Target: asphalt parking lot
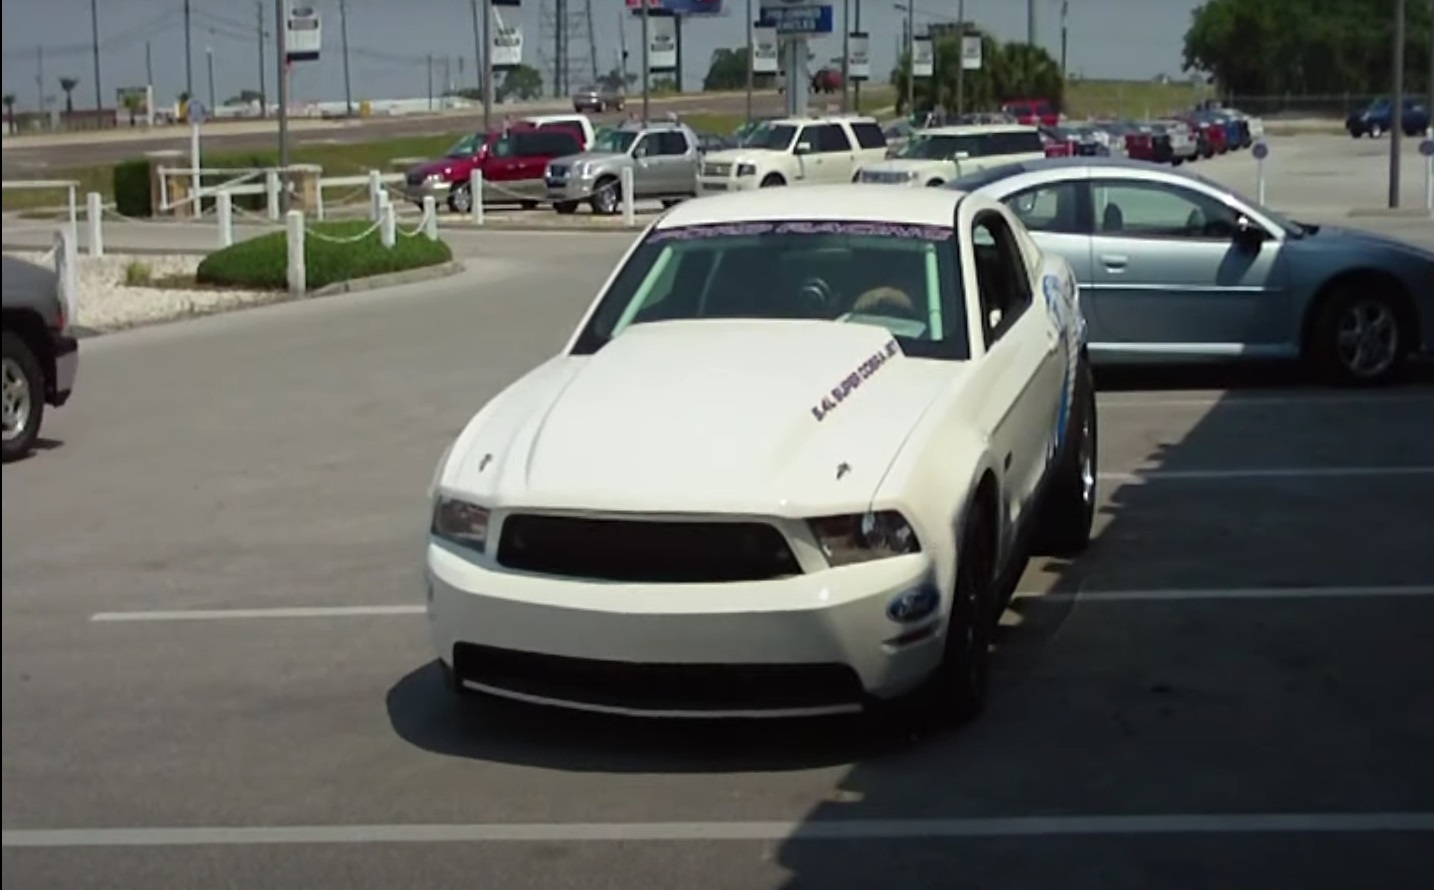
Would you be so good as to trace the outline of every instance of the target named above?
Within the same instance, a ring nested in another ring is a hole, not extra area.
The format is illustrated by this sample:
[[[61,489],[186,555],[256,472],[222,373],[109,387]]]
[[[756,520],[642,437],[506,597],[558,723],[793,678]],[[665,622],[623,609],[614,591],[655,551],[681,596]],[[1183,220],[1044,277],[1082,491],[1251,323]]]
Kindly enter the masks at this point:
[[[584,718],[499,707],[456,708],[440,688],[417,604],[424,487],[440,450],[487,397],[560,346],[620,243],[605,237],[586,250],[507,249],[471,258],[467,274],[435,284],[269,308],[87,340],[77,397],[48,421],[46,448],[3,472],[3,863],[7,886],[31,888],[497,888],[505,890],[690,886],[743,890],[872,888],[1272,888],[1425,887],[1434,817],[1434,649],[1434,535],[1434,387],[1422,381],[1383,393],[1336,393],[1287,382],[1281,375],[1107,378],[1101,399],[1103,503],[1094,549],[1075,563],[1033,565],[1000,641],[994,707],[982,723],[959,735],[906,739],[852,721],[691,727]]]

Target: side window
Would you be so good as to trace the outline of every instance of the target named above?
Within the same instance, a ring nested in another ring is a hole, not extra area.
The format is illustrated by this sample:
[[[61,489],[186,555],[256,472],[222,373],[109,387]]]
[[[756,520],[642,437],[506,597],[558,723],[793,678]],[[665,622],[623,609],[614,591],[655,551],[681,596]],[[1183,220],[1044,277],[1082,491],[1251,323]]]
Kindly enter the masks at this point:
[[[1087,234],[1080,229],[1079,204],[1080,187],[1078,181],[1065,181],[1034,187],[1015,193],[1002,201],[1029,231],[1069,234]]]
[[[828,153],[847,152],[851,150],[852,145],[844,130],[840,125],[830,124],[817,127],[817,141],[815,146],[818,152]]]
[[[654,133],[643,133],[638,135],[631,148],[630,153],[632,157],[637,158],[652,156],[657,154],[656,137]]]
[[[992,134],[992,145],[990,153],[1001,155],[1024,154],[1043,154],[1044,149],[1038,131],[1014,131]]]
[[[1214,199],[1189,189],[1157,183],[1094,182],[1094,209],[1097,234],[1118,237],[1196,240],[1229,240],[1237,232],[1237,215],[1230,207]]]
[[[1020,248],[1004,219],[997,213],[987,212],[977,216],[973,224],[972,237],[984,337],[988,348],[1001,338],[1032,303],[1029,278]]]
[[[657,134],[657,154],[665,156],[680,156],[685,155],[688,149],[688,142],[684,133],[679,130],[669,130]]]
[[[881,129],[877,124],[869,122],[858,122],[852,124],[852,130],[857,140],[859,146],[863,149],[884,148],[887,144],[887,140]]]

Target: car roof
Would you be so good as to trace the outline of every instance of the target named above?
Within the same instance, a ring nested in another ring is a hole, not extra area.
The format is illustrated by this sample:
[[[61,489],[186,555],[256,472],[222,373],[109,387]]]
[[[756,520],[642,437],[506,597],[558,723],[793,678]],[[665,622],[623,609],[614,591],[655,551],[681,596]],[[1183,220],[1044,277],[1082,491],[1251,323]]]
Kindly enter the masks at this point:
[[[844,183],[840,184],[805,186],[798,189],[770,188],[708,196],[679,204],[658,221],[657,227],[663,229],[686,226],[754,221],[775,221],[796,219],[891,223],[950,227],[953,223],[955,205],[965,194],[953,189],[903,189]]]
[[[806,117],[787,117],[770,119],[770,123],[775,124],[797,126],[809,124],[819,124],[845,122],[849,124],[860,123],[876,123],[875,118],[864,115],[849,114],[845,115],[839,114],[829,114],[827,115],[814,115]]]
[[[954,135],[958,136],[1015,133],[1036,133],[1040,131],[1036,126],[1016,124],[971,124],[967,125],[956,125],[927,128],[920,131],[920,135]]]

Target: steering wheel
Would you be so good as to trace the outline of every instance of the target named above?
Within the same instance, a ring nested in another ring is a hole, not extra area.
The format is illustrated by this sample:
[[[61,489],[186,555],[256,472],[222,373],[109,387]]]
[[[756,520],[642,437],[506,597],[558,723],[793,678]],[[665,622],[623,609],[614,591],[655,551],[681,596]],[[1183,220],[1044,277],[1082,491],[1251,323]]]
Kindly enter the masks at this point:
[[[822,279],[818,277],[808,277],[801,282],[798,292],[804,303],[808,304],[814,309],[824,309],[832,302],[834,295],[832,288]]]

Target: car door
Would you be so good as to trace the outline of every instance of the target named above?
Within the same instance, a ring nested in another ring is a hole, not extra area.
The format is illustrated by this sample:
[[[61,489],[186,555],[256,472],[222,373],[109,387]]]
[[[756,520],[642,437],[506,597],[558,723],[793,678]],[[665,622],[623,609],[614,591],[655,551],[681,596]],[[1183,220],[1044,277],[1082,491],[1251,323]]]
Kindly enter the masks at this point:
[[[1031,234],[1032,238],[1043,251],[1063,258],[1070,264],[1081,287],[1080,300],[1090,339],[1100,341],[1103,331],[1088,285],[1093,281],[1090,193],[1083,175],[1073,174],[1070,178],[1045,182],[1018,190],[1003,198],[1002,202]]]
[[[1093,224],[1089,297],[1101,329],[1101,343],[1126,351],[1186,353],[1197,355],[1256,354],[1286,344],[1291,323],[1287,289],[1287,262],[1281,251],[1282,240],[1276,233],[1264,232],[1262,240],[1251,242],[1237,237],[1241,216],[1236,209],[1213,195],[1174,183],[1133,179],[1096,179],[1091,182]]]
[[[658,193],[661,183],[661,169],[657,131],[648,131],[639,135],[631,147],[629,152],[633,160],[633,186],[635,197],[644,197]]]
[[[821,182],[842,183],[849,182],[854,173],[856,165],[856,155],[855,148],[844,127],[837,124],[826,124],[818,127],[816,147],[822,158]]]
[[[819,183],[824,181],[824,156],[820,150],[820,125],[807,125],[801,130],[793,146],[793,151],[796,156],[798,178],[804,183]]]
[[[1041,307],[1033,299],[1028,262],[1003,214],[991,209],[977,212],[970,223],[969,256],[962,258],[975,272],[984,352],[980,372],[986,380],[978,421],[982,433],[987,435],[1003,475],[1002,506],[1010,527],[1018,525],[1033,502],[1052,452],[1063,369],[1065,341]]]
[[[656,133],[656,146],[658,153],[655,160],[658,168],[657,179],[661,195],[688,194],[695,189],[695,171],[686,134],[680,130],[673,129]]]
[[[514,193],[513,197],[539,201],[545,193],[543,178],[548,159],[544,147],[547,143],[547,134],[537,129],[514,132],[510,136],[513,151],[510,160],[511,180],[506,184]]]

